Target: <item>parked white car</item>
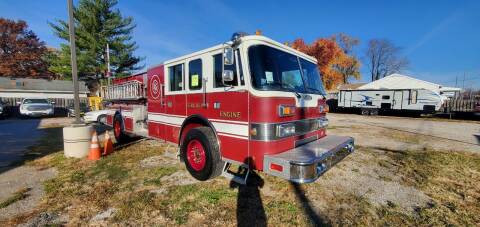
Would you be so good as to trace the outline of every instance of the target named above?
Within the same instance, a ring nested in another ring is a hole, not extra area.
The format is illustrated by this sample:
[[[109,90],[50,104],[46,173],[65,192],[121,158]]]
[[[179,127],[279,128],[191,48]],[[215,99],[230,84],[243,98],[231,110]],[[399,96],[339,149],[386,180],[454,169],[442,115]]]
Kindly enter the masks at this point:
[[[37,117],[44,116],[53,116],[54,114],[54,105],[53,107],[54,102],[50,102],[48,99],[36,98],[26,98],[21,101],[23,102],[18,102],[19,106],[19,112],[21,116]]]
[[[108,110],[100,110],[96,111],[93,111],[85,113],[83,117],[84,121],[84,122],[89,123],[97,122],[103,124],[106,122],[106,117]]]

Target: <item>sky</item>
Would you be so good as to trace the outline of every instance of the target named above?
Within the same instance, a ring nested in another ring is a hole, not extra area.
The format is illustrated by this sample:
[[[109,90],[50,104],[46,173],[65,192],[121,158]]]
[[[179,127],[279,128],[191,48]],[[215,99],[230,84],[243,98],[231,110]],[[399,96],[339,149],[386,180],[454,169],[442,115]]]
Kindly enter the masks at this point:
[[[269,1],[251,0],[233,1],[223,0],[137,1],[119,0],[118,7],[123,15],[133,17],[136,24],[133,36],[138,45],[137,55],[145,58],[143,63],[147,67],[159,64],[166,60],[206,48],[229,40],[233,32],[242,31],[252,34],[258,29],[266,36],[283,43],[298,38],[310,42],[317,38],[327,37],[341,32],[359,39],[361,44],[355,49],[355,54],[363,61],[368,41],[377,38],[385,38],[402,48],[402,54],[408,58],[410,65],[403,74],[448,86],[480,88],[480,1],[473,0],[457,1],[353,1]],[[0,0],[0,17],[18,20],[25,20],[29,26],[48,46],[59,47],[64,41],[55,36],[47,23],[58,19],[67,20],[67,0]],[[361,82],[369,82],[370,78],[368,67],[362,63],[361,71],[362,77]],[[79,0],[74,0],[75,5]]]

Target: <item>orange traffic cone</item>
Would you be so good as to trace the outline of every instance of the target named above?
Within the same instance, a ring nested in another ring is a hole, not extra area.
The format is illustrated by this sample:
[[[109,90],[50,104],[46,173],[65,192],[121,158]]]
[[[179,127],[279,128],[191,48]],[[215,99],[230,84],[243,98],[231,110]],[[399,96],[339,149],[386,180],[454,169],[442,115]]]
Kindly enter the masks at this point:
[[[96,132],[94,130],[91,141],[90,150],[89,154],[87,158],[89,160],[98,160],[101,158],[101,154],[100,147],[98,141],[98,137]]]
[[[107,155],[113,153],[113,144],[110,136],[108,131],[105,132],[104,146],[104,150],[103,155]]]

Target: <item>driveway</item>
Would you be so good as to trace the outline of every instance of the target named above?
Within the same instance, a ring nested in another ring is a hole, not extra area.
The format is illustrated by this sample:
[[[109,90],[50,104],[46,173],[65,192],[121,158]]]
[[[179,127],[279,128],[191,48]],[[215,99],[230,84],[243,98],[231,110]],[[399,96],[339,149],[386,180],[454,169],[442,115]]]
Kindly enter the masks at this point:
[[[423,146],[434,147],[440,150],[465,151],[480,153],[480,142],[477,137],[480,130],[480,122],[465,120],[466,121],[434,118],[415,118],[403,117],[381,116],[365,116],[353,114],[345,114],[329,113],[328,117],[330,121],[330,126],[334,128],[345,128],[348,135],[348,129],[359,129],[355,136],[357,144],[367,146],[373,143],[387,143],[388,140],[383,139],[382,135],[394,133],[404,133],[419,140],[415,144]],[[401,142],[404,138],[396,138],[396,142]]]

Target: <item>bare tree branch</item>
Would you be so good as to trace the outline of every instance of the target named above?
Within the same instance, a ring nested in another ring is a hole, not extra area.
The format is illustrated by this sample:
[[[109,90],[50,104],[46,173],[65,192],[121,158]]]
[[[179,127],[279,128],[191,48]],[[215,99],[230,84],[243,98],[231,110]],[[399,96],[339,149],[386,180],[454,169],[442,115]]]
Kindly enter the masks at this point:
[[[394,73],[400,72],[408,67],[409,63],[405,57],[400,56],[401,48],[397,47],[392,43],[388,40],[384,39],[371,39],[368,44],[368,48],[366,52],[366,62],[369,67],[370,72],[372,81],[376,80]]]

